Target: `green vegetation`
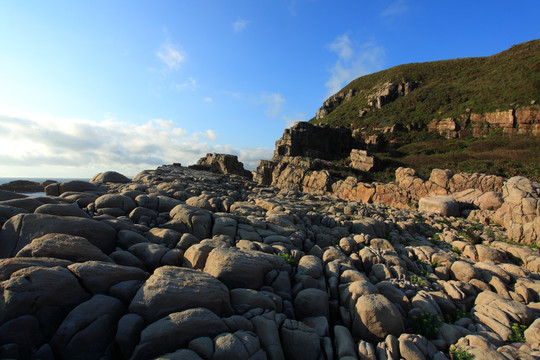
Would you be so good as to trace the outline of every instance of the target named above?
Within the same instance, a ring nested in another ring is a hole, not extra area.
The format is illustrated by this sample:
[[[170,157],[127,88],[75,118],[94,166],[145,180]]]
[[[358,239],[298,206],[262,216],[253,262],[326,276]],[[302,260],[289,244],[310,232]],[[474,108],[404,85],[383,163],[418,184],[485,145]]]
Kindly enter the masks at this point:
[[[512,241],[510,240],[505,236],[501,234],[500,234],[496,236],[496,240],[498,241],[505,242],[509,244],[520,246],[525,246],[530,248],[531,249],[535,250],[539,250],[540,248],[538,245],[534,244],[528,244]]]
[[[423,280],[422,277],[418,276],[414,274],[410,275],[410,282],[417,285],[424,288],[425,284]]]
[[[429,339],[436,339],[439,332],[439,327],[442,322],[441,318],[430,313],[424,313],[419,316],[412,316],[410,320],[411,328],[413,333],[422,335]]]
[[[418,275],[422,277],[426,277],[426,279],[429,275],[429,271],[428,264],[425,262],[421,260],[417,260],[416,262],[418,269],[416,273]]]
[[[513,324],[510,329],[512,333],[509,337],[509,341],[513,343],[524,343],[526,339],[524,333],[527,327],[525,325],[521,325],[517,323],[513,323]]]
[[[468,318],[473,319],[473,315],[471,312],[463,310],[458,308],[456,311],[450,314],[444,314],[444,317],[447,323],[452,324],[456,322],[458,320],[462,318]]]
[[[387,142],[393,144],[392,148],[373,154],[380,159],[380,171],[362,174],[363,181],[393,182],[395,169],[399,167],[414,167],[421,176],[428,177],[433,168],[449,169],[455,172],[476,172],[509,177],[521,174],[533,179],[540,179],[540,137],[525,135],[506,136],[499,128],[483,138],[475,138],[470,134],[462,138],[447,140],[438,134],[427,131],[427,124],[435,119],[456,118],[468,113],[481,114],[498,110],[503,111],[530,105],[532,100],[540,102],[540,40],[534,40],[514,46],[507,50],[489,57],[469,58],[403,65],[358,78],[347,85],[340,93],[346,94],[352,89],[356,95],[342,103],[322,119],[311,119],[312,123],[327,123],[333,125],[350,126],[368,134],[382,133],[382,128],[397,124],[396,131],[382,135]],[[411,81],[418,86],[407,95],[399,97],[378,109],[368,106],[371,98],[387,82],[398,84]],[[372,108],[361,117],[358,112],[365,108]],[[343,178],[349,174],[336,172],[333,176]]]
[[[478,114],[500,110],[506,110],[517,105],[527,105],[540,94],[540,40],[534,40],[514,46],[507,50],[495,55],[487,57],[467,58],[421,63],[405,64],[358,78],[350,83],[339,92],[345,94],[352,90],[357,93],[350,100],[344,101],[323,119],[311,119],[315,123],[324,123],[347,126],[352,123],[356,128],[370,128],[388,126],[395,124],[411,125],[421,128],[435,118],[440,119],[459,116],[466,113],[467,109]],[[401,97],[377,110],[368,111],[364,116],[358,117],[359,111],[368,106],[370,96],[376,93],[381,84],[388,82],[396,84],[413,81],[419,85],[407,95]]]
[[[299,264],[298,263],[294,258],[294,257],[287,253],[283,252],[278,252],[280,253],[273,254],[282,258],[288,263],[292,266],[296,266],[295,267]]]
[[[456,173],[461,172],[470,173],[474,172],[490,174],[508,177],[525,174],[528,178],[540,179],[540,137],[535,136],[523,135],[509,137],[501,134],[493,134],[483,138],[469,138],[448,140],[441,137],[434,139],[422,140],[410,143],[406,142],[394,151],[373,153],[381,160],[383,170],[370,175],[375,181],[386,182],[394,180],[394,175],[396,167],[412,167],[422,176],[427,178],[434,168],[450,169]],[[425,136],[434,137],[432,133]]]
[[[450,348],[450,355],[452,360],[472,360],[475,358],[469,352],[463,349],[459,346],[454,346],[453,344]]]

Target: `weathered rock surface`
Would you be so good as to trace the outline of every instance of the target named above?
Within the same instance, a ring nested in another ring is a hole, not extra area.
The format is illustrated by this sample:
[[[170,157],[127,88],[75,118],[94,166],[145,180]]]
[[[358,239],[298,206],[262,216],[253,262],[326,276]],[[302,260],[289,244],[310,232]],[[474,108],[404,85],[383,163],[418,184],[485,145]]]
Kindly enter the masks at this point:
[[[15,256],[22,248],[30,243],[34,239],[49,233],[59,233],[84,237],[91,243],[107,254],[114,250],[116,231],[108,225],[93,219],[89,219],[77,217],[58,216],[42,214],[20,214],[13,217],[5,223],[0,234],[0,258],[5,258]]]
[[[242,176],[251,179],[252,175],[250,171],[244,169],[243,163],[239,162],[237,155],[221,154],[211,153],[202,158],[197,161],[197,165],[199,169],[203,169],[214,172],[222,174],[232,174]]]
[[[77,191],[39,201],[38,213],[6,204],[5,223],[0,233],[0,316],[0,357],[23,358],[208,359],[448,359],[450,346],[457,345],[480,358],[539,358],[540,346],[537,335],[540,310],[540,254],[538,249],[509,242],[506,237],[519,232],[521,243],[537,217],[537,184],[519,178],[505,183],[499,216],[511,232],[490,222],[496,212],[473,199],[485,196],[488,205],[503,188],[502,178],[454,173],[434,169],[429,180],[422,179],[411,169],[398,169],[395,184],[361,184],[354,179],[332,184],[331,172],[322,168],[305,175],[292,166],[278,174],[285,185],[289,176],[301,180],[301,188],[283,189],[260,185],[245,178],[185,168],[177,164],[140,172],[131,182],[81,183],[67,184]],[[427,197],[450,194],[456,197],[462,217],[388,206]],[[513,329],[522,328],[526,336],[524,344],[511,344]],[[351,201],[330,195],[330,190],[349,194]],[[32,207],[38,204],[21,198],[21,206]],[[374,204],[351,199],[363,196]],[[323,160],[305,159],[313,165]]]
[[[209,275],[199,271],[171,266],[164,266],[157,269],[139,290],[131,303],[129,308],[131,312],[141,315],[149,324],[169,314],[197,307],[204,307],[221,316],[232,315],[233,312],[230,303],[228,288],[215,278]]]

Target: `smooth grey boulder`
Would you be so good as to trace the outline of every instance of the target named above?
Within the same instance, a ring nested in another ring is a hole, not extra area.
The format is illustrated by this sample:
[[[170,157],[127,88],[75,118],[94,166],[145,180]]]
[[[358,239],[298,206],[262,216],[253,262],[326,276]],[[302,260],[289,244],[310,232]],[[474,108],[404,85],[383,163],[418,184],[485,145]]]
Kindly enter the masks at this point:
[[[107,171],[96,174],[90,181],[92,183],[127,183],[131,181],[130,179],[123,175],[115,171]]]
[[[204,269],[204,272],[212,275],[226,285],[231,289],[238,288],[260,289],[264,284],[265,276],[272,269],[281,270],[286,264],[282,258],[277,256],[255,251],[238,250],[234,248],[216,248],[209,253]]]
[[[268,310],[277,310],[274,301],[268,296],[261,292],[251,289],[244,289],[238,288],[230,291],[230,297],[232,306],[236,313],[241,315],[252,309],[257,308]]]
[[[314,329],[299,321],[288,319],[284,321],[284,322],[281,328],[281,334],[283,350],[286,359],[316,359],[320,358],[321,354],[320,338]]]
[[[0,224],[14,216],[21,213],[26,213],[30,212],[28,210],[13,206],[5,205],[0,205]]]
[[[116,209],[121,209],[125,214],[129,213],[134,209],[135,209],[137,205],[133,199],[127,196],[119,194],[106,194],[99,197],[95,200],[95,205],[97,210],[113,208]]]
[[[15,256],[23,247],[27,245],[34,239],[50,233],[58,233],[84,237],[91,243],[96,246],[106,254],[111,253],[115,247],[116,231],[108,225],[98,221],[84,218],[67,216],[63,217],[45,214],[18,214],[7,221],[0,232],[0,258],[6,258]]]
[[[50,344],[58,359],[73,359],[77,358],[92,359],[96,359],[104,357],[108,346],[115,338],[117,324],[120,319],[126,310],[121,301],[112,297],[99,294],[94,296],[89,300],[82,303],[75,308],[69,313],[60,326],[51,340]]]
[[[33,212],[39,207],[43,205],[43,202],[31,197],[26,197],[24,198],[17,198],[9,200],[1,201],[0,200],[0,205],[7,206],[15,207],[23,209],[29,212]]]
[[[43,343],[44,337],[40,329],[39,322],[35,316],[29,315],[24,315],[6,322],[0,326],[0,344],[16,344],[20,358],[30,358],[33,351],[37,350],[37,347]]]
[[[71,204],[46,204],[42,205],[35,209],[34,213],[46,214],[60,216],[69,216],[85,218],[91,218],[86,212],[84,212],[77,204],[73,203]]]
[[[92,260],[108,262],[112,262],[112,260],[99,249],[83,237],[64,234],[59,234],[51,233],[35,239],[18,252],[16,257],[41,257],[63,259],[75,262],[84,262]]]
[[[226,360],[230,359],[245,360],[256,358],[256,353],[261,351],[258,337],[254,333],[240,330],[233,333],[227,333],[218,335],[214,340],[214,353],[212,357],[213,360]],[[260,353],[259,358],[266,354]]]
[[[112,263],[96,261],[88,261],[83,263],[76,263],[68,266],[68,269],[79,278],[79,280],[86,290],[93,294],[106,293],[110,287],[118,283],[129,280],[146,280],[150,274],[138,268],[119,265]]]
[[[144,329],[141,334],[141,339],[132,356],[131,360],[143,360],[157,357],[186,347],[191,340],[204,336],[213,337],[228,331],[228,328],[223,320],[210,310],[203,308],[194,308],[179,312],[172,313],[151,324]]]
[[[442,216],[459,216],[460,212],[458,203],[453,197],[449,196],[439,195],[441,196],[425,197],[420,199],[418,205],[420,211],[425,211],[430,213],[434,213],[438,214]]]
[[[14,199],[19,199],[28,197],[28,196],[10,191],[4,190],[0,190],[0,202],[3,201]]]
[[[269,359],[279,360],[286,359],[284,354],[278,326],[274,320],[264,316],[260,315],[251,319],[251,323],[253,324],[254,331],[257,335],[259,339],[261,347],[266,353]]]
[[[394,304],[389,301],[385,296],[378,294],[368,294],[362,296],[358,299],[354,308],[352,331],[353,336],[359,337],[367,341],[374,342],[382,341],[389,334],[396,336],[400,335],[405,329],[401,315]]]
[[[41,328],[45,336],[50,336],[70,311],[83,301],[87,300],[91,296],[80,286],[76,277],[68,269],[61,267],[54,267],[48,268],[34,266],[15,271],[9,279],[2,283],[3,295],[0,310],[0,324],[24,315],[33,315],[37,317]]]
[[[191,233],[200,240],[206,239],[212,237],[212,212],[202,209],[184,204],[178,204],[170,212],[170,216],[173,221],[177,221],[185,225],[190,233]]]
[[[19,257],[15,258],[9,258],[0,260],[0,282],[3,281],[8,280],[13,273],[21,269],[35,266],[40,267],[54,267],[58,266],[62,267],[66,267],[72,263],[71,261],[51,258],[28,258]]]
[[[128,313],[121,318],[118,322],[117,328],[117,332],[115,336],[115,339],[118,344],[121,353],[126,359],[130,358],[134,350],[140,339],[140,335],[144,327],[144,319],[139,315],[131,313]]]
[[[130,312],[141,315],[147,323],[153,322],[169,314],[186,310],[191,308],[200,307],[206,308],[221,316],[229,316],[234,313],[230,304],[229,291],[225,285],[212,276],[199,271],[172,266],[164,266],[157,269],[136,294],[129,307]]]
[[[298,293],[294,300],[295,314],[298,319],[303,319],[307,317],[313,317],[322,316],[329,318],[330,313],[329,306],[329,298],[327,293],[328,292],[313,288],[309,288],[303,290]]]

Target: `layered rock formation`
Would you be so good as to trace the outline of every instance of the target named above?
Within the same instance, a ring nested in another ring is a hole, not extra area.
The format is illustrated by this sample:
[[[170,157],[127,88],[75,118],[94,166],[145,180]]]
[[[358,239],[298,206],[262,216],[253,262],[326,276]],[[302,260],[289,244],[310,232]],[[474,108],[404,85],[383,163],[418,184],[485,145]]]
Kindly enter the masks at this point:
[[[327,125],[314,125],[307,122],[297,122],[290,128],[285,130],[283,135],[276,143],[273,159],[273,161],[279,161],[284,157],[299,157],[314,158],[328,160],[337,160],[349,156],[352,149],[364,146],[353,137],[350,129],[342,127],[331,127]]]
[[[407,95],[416,88],[420,84],[417,82],[404,80],[398,83],[392,82],[386,82],[378,85],[371,90],[368,98],[368,102],[367,106],[360,110],[358,114],[359,117],[364,116],[367,112],[382,108],[385,105],[394,101],[398,98]],[[332,96],[324,102],[322,107],[316,113],[316,119],[322,119],[334,110],[345,101],[350,100],[359,93],[354,89],[348,89],[350,90],[340,92]]]
[[[436,132],[448,139],[463,137],[470,135],[477,137],[485,136],[496,130],[502,130],[503,134],[509,135],[518,134],[530,134],[536,136],[540,136],[540,108],[537,104],[508,110],[482,114],[468,113],[456,118],[448,118],[440,120],[434,120],[428,124],[428,130],[432,132]]]
[[[259,185],[244,178],[170,165],[142,172],[127,183],[108,182],[106,186],[80,182],[59,184],[48,191],[61,194],[31,199],[4,192],[0,206],[6,219],[0,234],[0,357],[23,359],[333,359],[350,358],[387,359],[447,359],[452,345],[472,354],[489,354],[493,359],[540,358],[539,320],[540,310],[540,252],[503,241],[504,231],[480,221],[482,212],[472,210],[468,220],[386,206]],[[534,194],[521,179],[515,186],[506,183],[505,198],[516,199],[515,189],[521,189],[525,200]],[[449,173],[439,173],[432,182],[459,188]],[[514,343],[512,328],[524,328],[525,342]],[[497,182],[476,180],[491,190]],[[409,171],[402,171],[401,182],[414,175]]]

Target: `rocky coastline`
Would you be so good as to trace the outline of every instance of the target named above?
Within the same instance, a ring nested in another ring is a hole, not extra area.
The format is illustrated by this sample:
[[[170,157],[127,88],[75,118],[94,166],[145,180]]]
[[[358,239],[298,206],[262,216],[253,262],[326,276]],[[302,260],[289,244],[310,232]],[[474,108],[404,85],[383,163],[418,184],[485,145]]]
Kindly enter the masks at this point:
[[[3,296],[0,308],[0,354],[2,358],[51,359],[447,359],[462,351],[481,359],[540,359],[540,255],[538,248],[510,241],[504,220],[517,225],[516,202],[538,207],[538,186],[524,178],[508,179],[483,190],[502,191],[498,211],[464,208],[452,197],[422,205],[420,209],[395,207],[382,203],[340,198],[330,193],[311,193],[257,183],[244,176],[218,173],[216,165],[200,160],[214,172],[175,164],[141,172],[131,180],[115,172],[100,173],[90,181],[70,181],[45,187],[48,196],[31,198],[5,191],[0,192],[0,216],[3,226],[0,235],[0,282]],[[509,209],[500,226],[490,220],[503,208]],[[538,214],[522,214],[521,233],[532,217],[537,222]],[[239,165],[226,155],[206,157],[220,159],[237,169]]]

